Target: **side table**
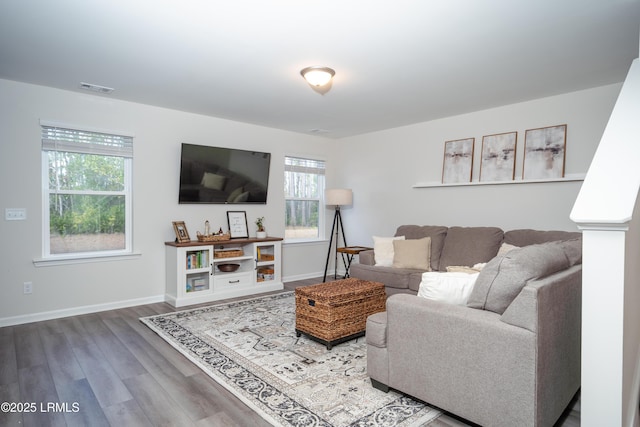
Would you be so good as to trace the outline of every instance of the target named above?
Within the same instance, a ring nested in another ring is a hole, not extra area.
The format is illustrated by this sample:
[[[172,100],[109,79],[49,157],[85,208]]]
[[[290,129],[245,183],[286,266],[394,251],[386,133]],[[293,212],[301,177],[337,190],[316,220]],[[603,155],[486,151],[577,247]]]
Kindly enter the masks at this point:
[[[350,266],[352,262],[354,257],[360,253],[360,252],[374,249],[370,247],[358,246],[347,246],[345,247],[338,247],[337,252],[341,254],[343,261],[344,266],[345,264],[345,272],[344,279],[351,277],[349,275]]]

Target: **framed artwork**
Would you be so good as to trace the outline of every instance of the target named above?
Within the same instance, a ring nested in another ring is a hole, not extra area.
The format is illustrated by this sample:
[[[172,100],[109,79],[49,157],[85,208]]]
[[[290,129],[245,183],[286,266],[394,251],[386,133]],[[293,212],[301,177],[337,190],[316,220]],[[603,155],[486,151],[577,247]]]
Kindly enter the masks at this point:
[[[480,176],[479,180],[484,182],[499,181],[509,181],[514,179],[516,154],[517,132],[506,133],[483,136],[481,157]]]
[[[247,222],[246,211],[227,211],[227,215],[229,231],[231,239],[238,238],[249,238],[248,227]]]
[[[179,243],[190,242],[191,240],[186,227],[185,223],[182,221],[174,221],[172,222],[176,238],[175,242]]]
[[[567,124],[527,130],[525,134],[525,146],[523,170],[523,180],[528,179],[551,179],[564,177],[566,138]]]
[[[453,183],[470,182],[472,176],[473,158],[475,137],[466,139],[447,141],[445,142],[442,183]]]

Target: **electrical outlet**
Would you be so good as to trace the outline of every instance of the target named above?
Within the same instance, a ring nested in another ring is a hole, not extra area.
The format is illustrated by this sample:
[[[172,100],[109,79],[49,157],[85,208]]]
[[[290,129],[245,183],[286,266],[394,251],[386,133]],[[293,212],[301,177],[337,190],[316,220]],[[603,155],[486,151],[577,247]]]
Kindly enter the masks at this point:
[[[23,288],[24,294],[32,294],[33,290],[33,283],[31,282],[24,282],[23,284]]]
[[[26,220],[26,209],[24,208],[6,208],[5,211],[5,220]]]

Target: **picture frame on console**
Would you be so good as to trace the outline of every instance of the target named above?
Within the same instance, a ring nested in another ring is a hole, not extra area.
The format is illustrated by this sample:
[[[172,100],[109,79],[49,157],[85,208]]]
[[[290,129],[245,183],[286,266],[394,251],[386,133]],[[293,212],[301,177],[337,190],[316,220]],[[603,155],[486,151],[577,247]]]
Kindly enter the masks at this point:
[[[246,211],[227,211],[227,216],[230,238],[232,239],[243,238],[247,238],[249,237],[247,220]]]
[[[482,146],[480,172],[479,181],[486,182],[512,181],[515,176],[516,149],[517,145],[517,132],[508,132],[499,134],[487,135],[483,137]]]
[[[455,140],[445,142],[443,166],[442,184],[471,182],[472,176],[473,158],[475,138],[469,138],[465,139]]]
[[[555,179],[564,177],[567,125],[560,125],[527,130],[525,134],[525,145],[523,169],[523,180],[532,179]]]
[[[174,221],[172,222],[176,238],[176,243],[183,243],[191,241],[189,234],[184,221]]]

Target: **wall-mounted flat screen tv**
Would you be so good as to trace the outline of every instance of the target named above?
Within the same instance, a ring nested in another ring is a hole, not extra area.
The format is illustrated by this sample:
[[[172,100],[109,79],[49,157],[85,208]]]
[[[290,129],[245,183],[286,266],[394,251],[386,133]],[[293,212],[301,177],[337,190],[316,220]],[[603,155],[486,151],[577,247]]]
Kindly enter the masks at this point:
[[[196,145],[183,143],[181,149],[181,161],[179,199],[179,204],[265,204],[267,200],[268,183],[271,157],[270,153],[219,147]]]

